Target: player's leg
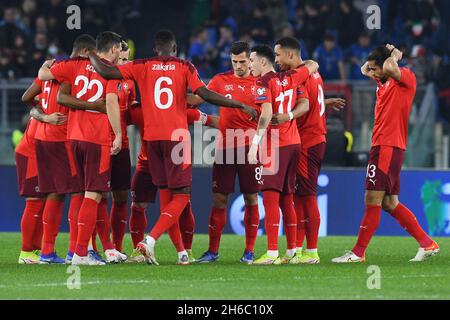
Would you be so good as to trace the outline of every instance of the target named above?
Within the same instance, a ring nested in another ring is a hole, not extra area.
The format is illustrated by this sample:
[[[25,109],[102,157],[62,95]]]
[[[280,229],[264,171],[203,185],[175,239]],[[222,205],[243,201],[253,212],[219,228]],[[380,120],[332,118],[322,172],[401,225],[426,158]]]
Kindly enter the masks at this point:
[[[172,193],[172,197],[169,203],[161,208],[161,213],[155,225],[150,232],[146,239],[138,244],[138,248],[146,258],[148,263],[157,264],[154,254],[154,247],[156,242],[163,233],[179,222],[179,218],[190,199],[192,178],[192,167],[190,161],[188,162],[183,159],[182,163],[176,164],[172,157],[173,149],[178,147],[179,142],[173,141],[147,141],[147,149],[149,161],[149,166],[153,182],[159,187],[168,186]],[[186,251],[179,253],[179,258],[177,264],[189,264],[189,258]],[[181,151],[182,155],[190,156],[191,148],[190,143],[182,142],[183,144]]]
[[[244,216],[245,238],[246,240],[244,253],[240,260],[241,262],[246,263],[252,263],[254,259],[254,249],[258,233],[260,219],[259,215],[258,202],[258,193],[246,193],[242,196],[244,196],[245,209]]]
[[[123,239],[126,231],[128,212],[127,214],[128,209],[127,205],[128,197],[129,190],[113,190],[112,194],[113,200],[110,217],[111,221],[110,220],[112,231],[112,237],[115,248],[122,253],[122,247]]]
[[[146,210],[148,206],[148,202],[134,202],[133,200],[131,207],[131,212],[129,224],[130,234],[132,239],[133,247],[133,251],[127,260],[128,263],[138,263],[145,262],[145,258],[140,252],[137,248],[138,243],[144,240],[145,235],[145,231],[147,227]]]
[[[21,221],[22,249],[18,261],[19,264],[39,263],[40,258],[38,252],[41,248],[42,238],[42,215],[45,202],[45,198],[43,194],[38,193],[37,165],[35,166],[32,162],[36,164],[34,159],[15,153],[16,166],[18,181],[19,193],[22,197],[26,197],[25,207],[23,213]],[[29,172],[34,168],[35,173]]]
[[[195,217],[192,208],[192,204],[190,200],[180,216],[180,220],[179,222],[182,239],[185,249],[188,254],[190,262],[194,262],[195,260],[192,253],[192,246],[195,228]]]
[[[71,193],[71,199],[68,212],[69,232],[69,243],[68,252],[66,258],[66,263],[71,263],[72,258],[75,251],[78,233],[78,217],[81,206],[84,199],[84,193]]]
[[[293,202],[293,194],[280,194],[280,206],[282,213],[283,220],[283,224],[285,232],[287,244],[287,249],[285,255],[282,257],[281,262],[282,264],[291,263],[295,264],[298,263],[298,258],[295,258],[296,254],[296,244],[297,218],[296,213],[294,209]]]
[[[281,263],[279,256],[278,245],[278,237],[280,218],[279,204],[280,198],[280,192],[276,190],[263,190],[263,200],[265,211],[265,230],[267,237],[268,249],[266,253],[261,257],[253,262],[253,264],[258,265],[277,264]]]
[[[383,200],[382,206],[384,211],[388,212],[391,216],[395,218],[400,225],[412,236],[415,238],[419,245],[419,249],[415,257],[410,260],[416,262],[422,261],[429,257],[439,253],[439,245],[429,237],[420,225],[415,215],[405,206],[398,201],[398,195],[386,195]]]
[[[65,260],[57,256],[55,250],[55,244],[56,238],[58,234],[62,218],[62,212],[65,200],[65,194],[50,193],[47,197],[43,212],[43,244],[41,256],[41,263],[54,263],[61,264],[65,263]]]
[[[113,199],[110,216],[110,222],[112,230],[112,238],[116,249],[120,252],[122,251],[122,244],[124,235],[126,231],[127,218],[128,214],[128,208],[127,204],[129,191],[131,184],[130,178],[131,176],[131,166],[130,153],[129,149],[122,149],[117,155],[111,156],[111,186],[113,197]]]
[[[177,221],[167,230],[170,238],[179,255],[185,252],[184,243],[183,243],[179,221]],[[160,206],[161,210],[167,206],[171,202],[173,198],[172,190],[165,187],[160,187],[159,192],[160,190]]]

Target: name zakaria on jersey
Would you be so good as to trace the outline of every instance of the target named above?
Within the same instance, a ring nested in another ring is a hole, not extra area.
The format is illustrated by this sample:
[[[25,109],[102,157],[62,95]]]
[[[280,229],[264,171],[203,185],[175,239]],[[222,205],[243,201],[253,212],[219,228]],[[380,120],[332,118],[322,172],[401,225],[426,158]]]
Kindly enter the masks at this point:
[[[225,137],[223,144],[218,144],[219,147],[223,146],[233,146],[240,147],[239,143],[243,145],[249,145],[254,137],[252,136],[247,136],[244,131],[252,129],[256,131],[257,125],[256,121],[251,121],[249,116],[239,109],[222,107],[220,108],[219,129],[222,134],[222,137]],[[208,84],[209,89],[225,96],[230,99],[236,100],[253,107],[257,110],[259,109],[255,102],[254,96],[255,88],[255,78],[251,75],[244,77],[237,77],[232,71],[219,74],[213,77]],[[241,130],[227,130],[228,129],[243,129]]]
[[[256,81],[255,96],[255,100],[256,104],[261,105],[265,103],[272,103],[272,112],[275,114],[289,113],[296,104],[299,85],[303,84],[309,76],[309,71],[305,66],[300,68],[279,73],[271,72],[267,73]],[[269,125],[268,136],[273,143],[278,143],[278,146],[281,147],[300,143],[300,137],[297,130],[296,121],[292,120],[278,125]],[[278,130],[278,134],[277,135],[275,130]]]
[[[406,150],[408,131],[408,122],[409,116],[416,91],[416,78],[413,72],[407,68],[400,68],[401,74],[400,82],[390,78],[384,83],[377,81],[377,87],[375,113],[375,119],[372,137],[372,146],[384,145],[385,146],[391,146]]]
[[[34,81],[37,85],[41,87],[40,102],[41,107],[44,113],[48,115],[58,112],[67,115],[69,112],[69,108],[65,106],[61,105],[57,102],[57,97],[60,86],[59,82],[54,80],[46,81],[42,81],[37,78]],[[39,122],[36,132],[35,139],[43,141],[58,142],[62,142],[67,141],[67,123],[60,125],[55,125],[43,122]]]
[[[205,85],[199,77],[197,70],[190,62],[173,57],[153,57],[153,58],[137,60],[118,67],[124,79],[135,80],[139,88],[141,96],[144,121],[144,140],[148,141],[157,140],[171,140],[178,141],[184,139],[177,133],[181,133],[178,129],[184,129],[186,134],[188,131],[188,127],[186,119],[187,115],[187,92],[188,86],[193,93]]]
[[[304,98],[309,100],[309,110],[304,116],[297,118],[297,126],[302,143],[302,148],[308,148],[323,142],[326,142],[326,132],[327,134],[326,126],[324,88],[324,84],[321,75],[317,72],[309,76],[305,83],[298,88],[298,99]]]
[[[71,94],[77,98],[89,102],[94,102],[100,99],[105,99],[106,93],[107,81],[96,72],[90,62],[88,58],[73,58],[61,62],[53,66],[50,70],[57,81],[61,83],[65,82],[71,84]],[[87,111],[70,109],[68,121],[68,138],[71,140],[85,141],[103,145],[111,145],[110,127],[107,115],[96,111]],[[110,64],[107,60],[102,60],[106,63]]]

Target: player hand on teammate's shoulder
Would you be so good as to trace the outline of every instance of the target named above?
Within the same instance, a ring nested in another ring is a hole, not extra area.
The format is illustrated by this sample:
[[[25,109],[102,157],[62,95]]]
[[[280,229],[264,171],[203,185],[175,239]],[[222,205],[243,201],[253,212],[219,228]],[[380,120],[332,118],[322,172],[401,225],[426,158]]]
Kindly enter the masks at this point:
[[[304,61],[306,69],[307,67],[308,69],[310,74],[312,74],[318,71],[319,67],[319,65],[316,61],[312,60],[308,60]]]

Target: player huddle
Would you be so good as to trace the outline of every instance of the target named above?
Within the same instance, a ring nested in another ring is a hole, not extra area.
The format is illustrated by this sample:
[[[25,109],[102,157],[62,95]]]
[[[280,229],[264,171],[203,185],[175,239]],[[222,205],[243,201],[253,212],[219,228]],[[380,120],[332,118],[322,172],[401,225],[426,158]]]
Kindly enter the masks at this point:
[[[340,98],[325,99],[323,82],[316,61],[302,61],[299,41],[289,37],[278,40],[274,49],[264,44],[251,48],[244,41],[232,44],[230,55],[232,71],[215,75],[206,87],[192,63],[178,58],[175,36],[169,30],[161,30],[154,37],[155,57],[128,62],[130,50],[120,36],[108,31],[100,33],[95,40],[89,35],[81,35],[75,40],[70,60],[46,61],[38,72],[38,76],[23,96],[23,102],[34,107],[24,137],[15,151],[20,194],[27,198],[21,224],[23,245],[18,263],[70,263],[76,265],[99,265],[122,262],[145,262],[156,265],[155,245],[160,236],[167,231],[178,254],[177,264],[215,262],[219,257],[219,243],[226,221],[229,194],[234,192],[236,174],[245,203],[245,248],[240,262],[257,265],[319,263],[318,244],[320,217],[316,198],[318,177],[326,145],[325,108],[341,109],[346,102]],[[376,48],[362,69],[363,73],[376,80],[378,84],[373,147],[367,173],[366,213],[355,248],[333,262],[359,262],[365,260],[365,250],[378,225],[382,207],[415,237],[421,246],[414,260],[420,261],[439,252],[439,246],[423,232],[412,213],[398,201],[400,171],[406,144],[408,116],[415,92],[415,78],[412,72],[397,65],[402,53],[388,46]],[[198,259],[193,258],[192,249],[195,221],[190,201],[192,180],[191,147],[188,125],[195,122],[219,129],[212,175],[213,203],[209,219],[209,249]],[[66,258],[62,259],[55,253],[55,242],[61,222],[64,200],[70,194],[69,220],[70,236]],[[256,260],[254,251],[260,220],[257,200],[259,191],[263,194],[268,251]],[[142,145],[132,180],[127,125],[135,125],[139,129]],[[147,237],[146,207],[154,201],[159,190],[160,215]],[[129,226],[134,251],[128,256],[122,252],[122,244],[128,221],[128,194],[132,199]],[[205,115],[194,107],[205,101],[221,107],[219,117]],[[287,242],[287,251],[281,256],[278,250],[280,208]],[[99,254],[96,244],[98,234],[107,261]],[[112,193],[112,209],[108,213],[107,200]],[[137,88],[141,102],[136,101]],[[274,71],[277,63],[281,72]]]

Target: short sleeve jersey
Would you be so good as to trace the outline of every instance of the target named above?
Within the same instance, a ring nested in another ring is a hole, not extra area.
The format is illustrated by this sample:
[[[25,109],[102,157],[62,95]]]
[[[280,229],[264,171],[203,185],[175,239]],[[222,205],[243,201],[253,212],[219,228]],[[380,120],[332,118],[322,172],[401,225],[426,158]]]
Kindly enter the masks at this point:
[[[107,81],[96,72],[90,62],[88,58],[73,58],[61,62],[53,66],[50,70],[57,81],[61,83],[65,82],[71,84],[71,94],[79,99],[90,102],[94,102],[100,99],[105,99],[106,95]],[[102,145],[111,145],[111,140],[110,127],[107,115],[96,111],[87,111],[70,109],[68,121],[68,139],[73,140],[84,141]],[[104,62],[110,64],[105,59]]]
[[[187,130],[187,93],[188,87],[194,92],[205,85],[199,77],[197,70],[190,62],[173,57],[154,57],[148,59],[136,60],[127,64],[118,67],[124,79],[135,80],[138,86],[141,95],[143,116],[144,120],[144,140],[150,141],[159,140],[179,140],[180,134],[176,134],[180,128]]]
[[[299,86],[298,98],[305,98],[309,100],[309,110],[304,116],[297,118],[297,126],[302,142],[302,147],[306,149],[326,141],[326,132],[327,134],[326,126],[324,88],[324,84],[321,76],[317,71],[308,78],[308,79],[300,88]]]
[[[377,87],[375,113],[375,119],[372,137],[372,146],[391,146],[406,150],[408,134],[408,122],[409,116],[416,91],[416,78],[413,72],[409,69],[404,67],[399,69],[401,70],[401,77],[400,82],[390,78],[385,83],[377,82]]]

